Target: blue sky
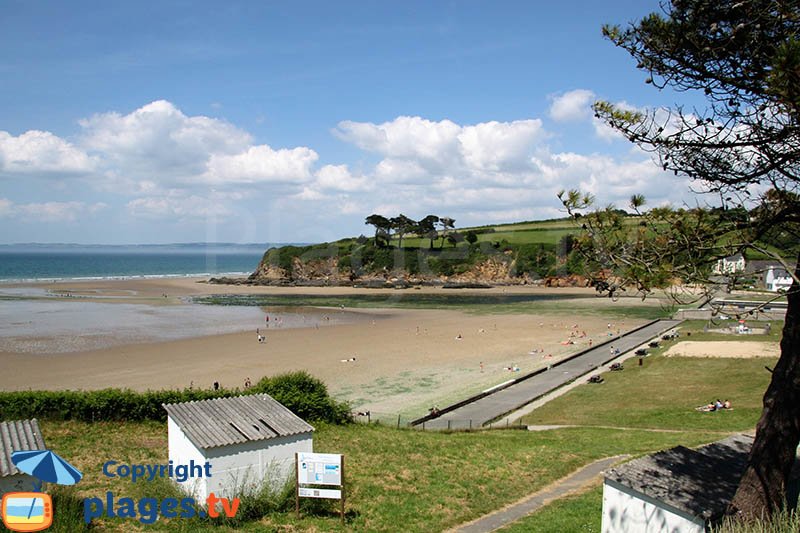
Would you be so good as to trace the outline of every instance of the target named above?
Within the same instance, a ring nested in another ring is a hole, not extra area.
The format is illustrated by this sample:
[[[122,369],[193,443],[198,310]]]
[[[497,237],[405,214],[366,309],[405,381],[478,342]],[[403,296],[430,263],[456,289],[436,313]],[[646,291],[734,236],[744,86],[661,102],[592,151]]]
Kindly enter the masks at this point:
[[[601,37],[602,23],[626,24],[660,8],[655,0],[596,1],[310,2],[38,2],[2,0],[0,28],[0,243],[57,242],[126,244],[210,241],[251,242],[316,242],[371,232],[363,220],[370,213],[451,216],[458,226],[559,217],[558,189],[578,187],[621,206],[633,192],[643,192],[653,204],[690,199],[687,182],[664,174],[643,154],[593,119],[589,106],[597,98],[641,108],[687,102],[687,96],[658,92],[648,85],[630,57]]]

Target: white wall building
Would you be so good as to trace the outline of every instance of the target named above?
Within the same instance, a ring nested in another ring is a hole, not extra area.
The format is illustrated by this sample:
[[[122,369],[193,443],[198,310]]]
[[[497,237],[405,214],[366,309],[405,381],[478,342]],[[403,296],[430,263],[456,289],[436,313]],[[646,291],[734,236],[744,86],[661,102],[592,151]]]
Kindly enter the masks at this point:
[[[38,480],[31,476],[20,471],[11,460],[11,453],[19,451],[42,450],[46,448],[37,419],[17,421],[6,421],[0,422],[0,496],[8,492],[20,492],[33,491]]]
[[[295,452],[313,452],[313,428],[267,394],[242,396],[163,405],[168,414],[168,434],[169,458],[173,465],[197,465],[194,474],[209,462],[211,477],[194,476],[179,484],[188,492],[198,500],[203,500],[212,492],[217,496],[232,497],[268,483],[277,488],[286,482],[293,471]]]
[[[774,292],[785,291],[791,287],[793,279],[783,268],[776,269],[770,265],[765,275],[765,283],[767,290]]]
[[[631,461],[607,472],[604,479],[601,533],[642,533],[672,531],[684,533],[705,533],[708,526],[720,519],[733,496],[745,467],[753,440],[751,436],[737,435],[694,450],[680,446]]]
[[[741,254],[736,254],[719,260],[718,260],[713,269],[714,274],[732,274],[740,272],[745,272],[746,268],[746,264],[744,256]]]

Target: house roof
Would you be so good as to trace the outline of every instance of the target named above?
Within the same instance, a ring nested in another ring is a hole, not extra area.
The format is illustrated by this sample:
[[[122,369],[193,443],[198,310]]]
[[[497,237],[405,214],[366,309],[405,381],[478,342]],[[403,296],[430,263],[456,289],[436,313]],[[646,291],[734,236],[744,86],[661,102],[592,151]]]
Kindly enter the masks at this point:
[[[631,461],[607,472],[605,477],[670,506],[706,520],[713,520],[721,516],[734,494],[746,466],[749,453],[754,437],[743,435],[736,435],[694,450],[680,446]]]
[[[11,421],[4,421],[0,422],[0,477],[4,477],[22,473],[11,460],[11,453],[17,451],[42,450],[46,449],[46,447],[36,418],[31,420]]]
[[[744,256],[740,253],[736,253],[736,254],[724,258],[724,261],[729,262],[737,262],[743,260],[744,260]]]
[[[187,436],[198,448],[205,449],[312,432],[315,429],[267,394],[258,394],[163,405],[168,414]]]

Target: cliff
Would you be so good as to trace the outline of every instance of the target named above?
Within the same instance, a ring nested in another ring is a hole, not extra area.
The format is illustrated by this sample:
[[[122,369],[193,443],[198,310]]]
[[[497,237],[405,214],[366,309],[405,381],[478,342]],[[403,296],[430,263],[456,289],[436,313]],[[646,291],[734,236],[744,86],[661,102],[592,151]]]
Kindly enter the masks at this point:
[[[421,285],[451,287],[482,287],[506,285],[589,286],[588,280],[582,276],[568,273],[562,263],[560,270],[555,252],[539,248],[536,254],[526,249],[509,245],[464,246],[444,249],[414,248],[404,249],[375,247],[372,243],[341,241],[337,243],[302,247],[286,247],[268,250],[257,268],[246,280],[212,279],[211,282],[222,283],[287,286],[322,286],[405,287]]]

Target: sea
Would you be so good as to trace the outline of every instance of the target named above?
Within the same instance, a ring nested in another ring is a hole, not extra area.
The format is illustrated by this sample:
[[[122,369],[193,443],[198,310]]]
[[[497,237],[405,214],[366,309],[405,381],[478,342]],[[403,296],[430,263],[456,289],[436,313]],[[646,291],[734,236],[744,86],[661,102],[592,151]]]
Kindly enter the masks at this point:
[[[184,244],[120,246],[103,245],[43,244],[0,245],[0,282],[120,279],[139,278],[249,275],[256,269],[265,251],[279,244],[263,243],[249,244],[207,243],[186,243]]]
[[[93,297],[71,298],[49,289],[49,282],[190,277],[245,276],[255,271],[265,251],[276,245],[268,243],[254,244],[196,244],[120,246],[50,245],[0,245],[0,353],[63,354],[127,344],[170,340],[245,331],[254,333],[257,328],[328,326],[347,322],[351,319],[343,313],[336,313],[334,321],[315,310],[289,311],[246,306],[218,306],[197,304],[188,298],[179,305],[151,305],[131,302],[123,296],[98,295]],[[268,315],[272,319],[268,324],[264,321]]]

